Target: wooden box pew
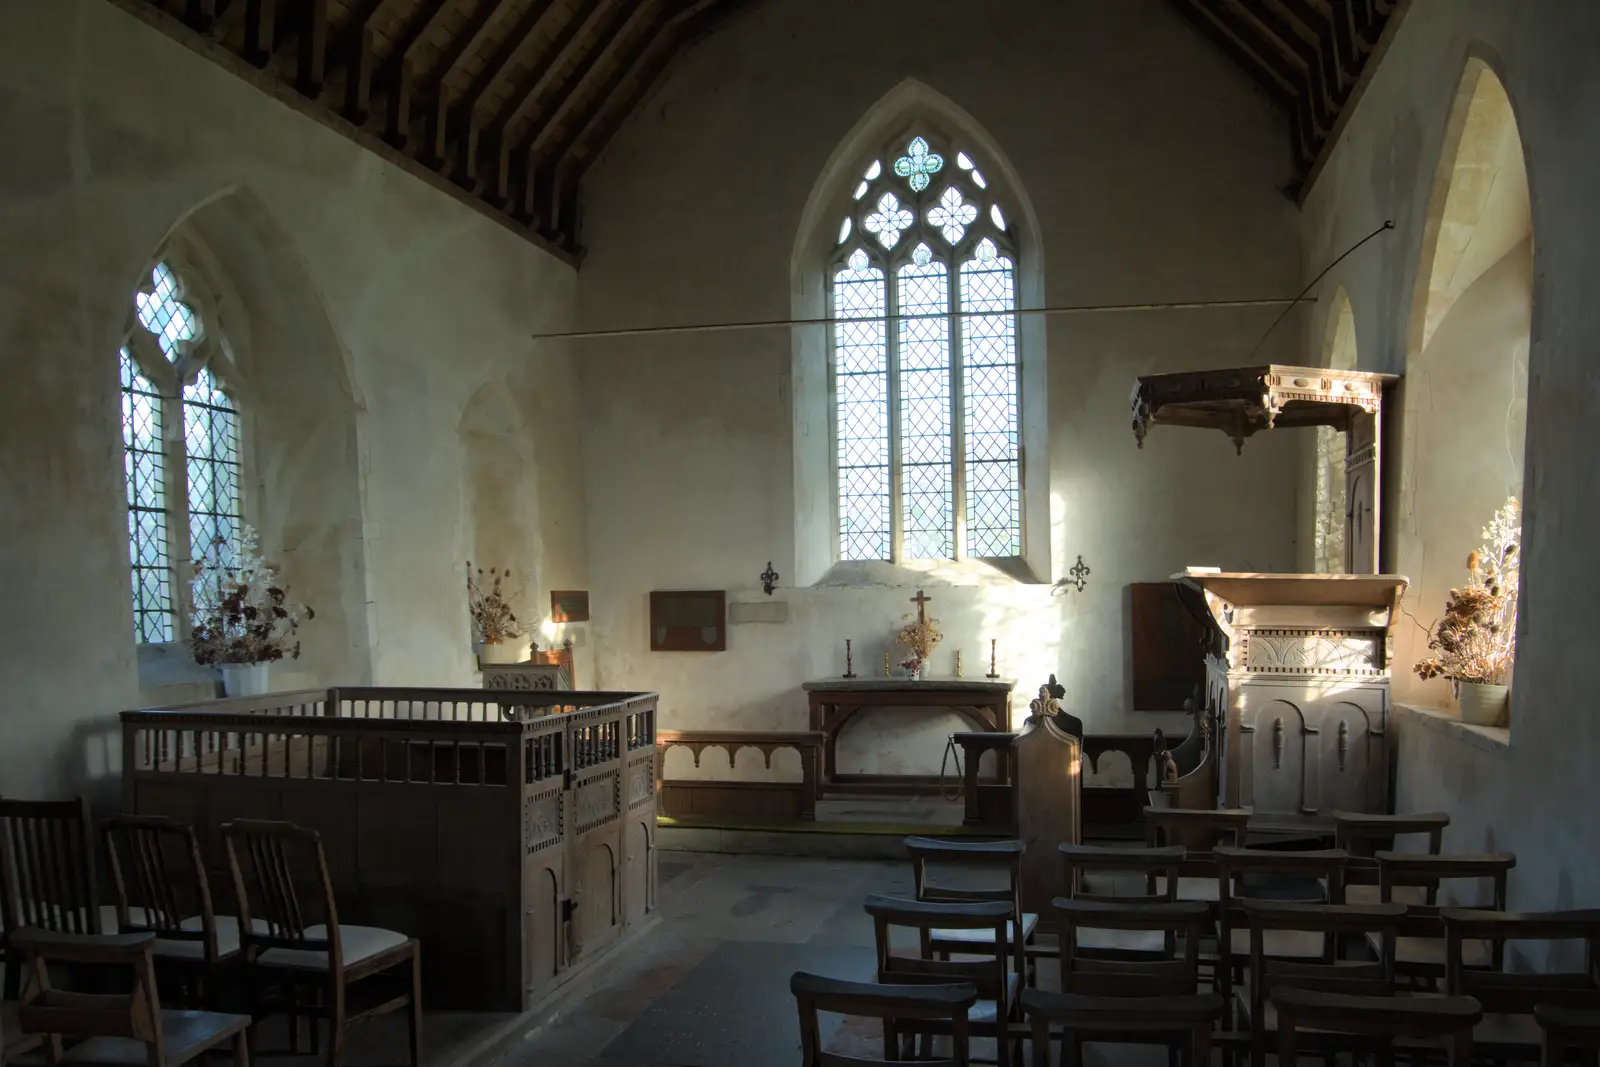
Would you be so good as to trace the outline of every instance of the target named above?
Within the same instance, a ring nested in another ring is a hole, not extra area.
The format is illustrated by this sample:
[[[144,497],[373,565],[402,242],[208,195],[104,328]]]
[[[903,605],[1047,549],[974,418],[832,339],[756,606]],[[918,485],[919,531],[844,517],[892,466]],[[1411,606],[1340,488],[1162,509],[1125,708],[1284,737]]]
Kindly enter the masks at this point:
[[[227,701],[123,713],[123,808],[133,813],[167,816],[196,827],[212,884],[224,884],[220,827],[236,819],[284,820],[317,830],[325,844],[340,921],[401,931],[422,941],[429,1005],[519,1012],[644,918],[655,904],[655,694],[364,688],[324,690],[316,699],[301,695],[289,713]]]

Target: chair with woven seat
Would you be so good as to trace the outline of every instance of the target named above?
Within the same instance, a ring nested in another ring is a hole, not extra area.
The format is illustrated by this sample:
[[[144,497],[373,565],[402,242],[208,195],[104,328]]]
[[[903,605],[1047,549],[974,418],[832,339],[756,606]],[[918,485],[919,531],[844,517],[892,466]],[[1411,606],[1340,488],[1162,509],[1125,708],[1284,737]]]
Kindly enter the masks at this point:
[[[115,929],[122,933],[151,931],[157,936],[152,951],[159,970],[170,972],[193,989],[191,998],[197,1006],[207,1006],[214,997],[222,967],[242,961],[242,943],[236,916],[215,914],[211,889],[194,829],[169,817],[119,815],[101,821],[115,894]]]
[[[86,798],[61,801],[26,801],[0,798],[0,958],[7,960],[0,1000],[18,1000],[21,970],[7,948],[13,931],[25,927],[75,934],[102,934],[111,909],[99,906],[92,824]]]
[[[1399,1038],[1443,1042],[1449,1067],[1472,1067],[1473,1029],[1483,1016],[1482,1006],[1472,997],[1424,996],[1362,996],[1292,987],[1273,988],[1271,998],[1277,1015],[1278,1038],[1277,1063],[1282,1067],[1296,1066],[1301,1038],[1309,1031],[1320,1035],[1324,1049],[1338,1045],[1365,1051],[1377,1048],[1382,1063],[1393,1063],[1394,1041]],[[1406,1050],[1414,1054],[1420,1050],[1413,1045]]]
[[[918,901],[952,903],[1002,901],[1011,903],[1019,917],[1025,960],[1035,943],[1039,916],[1035,913],[1023,913],[1021,905],[1021,862],[1024,850],[1023,842],[1016,840],[978,842],[948,841],[914,836],[905,838],[904,843],[912,863],[915,896]],[[973,943],[986,941],[990,933],[984,929],[934,930],[930,936],[930,948],[939,953],[961,952]],[[930,867],[943,868],[945,874],[961,873],[989,883],[982,885],[958,885],[935,881]],[[1014,937],[1018,923],[1007,926],[1007,938]]]
[[[17,1014],[21,1028],[41,1035],[48,1064],[176,1067],[220,1047],[232,1046],[236,1067],[250,1067],[246,1037],[250,1016],[199,1011],[163,1010],[158,997],[152,951],[156,938],[153,933],[95,936],[25,928],[14,933],[11,944],[26,957],[30,978]],[[50,964],[65,963],[106,971],[125,970],[131,973],[131,992],[110,994],[70,992],[53,987]],[[63,1037],[84,1039],[64,1049]]]
[[[1261,1067],[1281,1028],[1274,1001],[1279,991],[1290,988],[1363,997],[1386,997],[1394,995],[1394,944],[1406,911],[1404,904],[1353,905],[1306,903],[1251,898],[1239,901],[1239,909],[1247,923],[1248,965],[1235,997],[1242,1022],[1249,1034],[1252,1065]],[[1368,939],[1376,937],[1376,959],[1346,958],[1341,946],[1354,942],[1364,954]],[[1275,934],[1280,945],[1293,944],[1303,937],[1317,948],[1298,944],[1292,953],[1274,954],[1270,948]],[[1322,1055],[1346,1047],[1335,1043],[1315,1046]],[[1324,1036],[1319,1028],[1302,1036],[1319,1039]]]
[[[1540,1058],[1545,1037],[1533,1013],[1540,1006],[1592,1009],[1600,998],[1600,909],[1533,913],[1500,912],[1446,907],[1439,910],[1446,932],[1446,994],[1473,997],[1482,1003],[1485,1014],[1473,1036],[1477,1056],[1505,1060],[1532,1060]],[[1501,960],[1508,942],[1582,943],[1580,967],[1534,973],[1467,966],[1469,942],[1488,941]]]
[[[1247,916],[1241,905],[1254,900],[1266,899],[1307,904],[1343,904],[1343,871],[1349,856],[1341,850],[1288,851],[1218,847],[1214,853],[1218,866],[1218,961],[1214,983],[1233,1011],[1233,987],[1252,953]],[[1328,939],[1319,932],[1289,927],[1267,929],[1264,941],[1265,954],[1272,959],[1327,960]]]
[[[1119,904],[1145,904],[1176,901],[1180,879],[1179,872],[1187,853],[1180,844],[1161,848],[1109,847],[1063,844],[1057,846],[1066,866],[1065,900]],[[1079,956],[1138,956],[1165,953],[1172,948],[1168,935],[1155,928],[1117,929],[1079,925],[1074,929],[1074,949]],[[1151,892],[1159,878],[1162,892]],[[1066,942],[1064,932],[1061,941],[1064,953]],[[1055,907],[1062,908],[1059,897]]]
[[[1375,853],[1382,851],[1396,851],[1396,837],[1426,836],[1425,854],[1436,855],[1441,852],[1443,831],[1450,823],[1450,816],[1444,812],[1409,814],[1375,814],[1335,811],[1332,816],[1334,823],[1333,847],[1347,852],[1351,858],[1345,873],[1345,899],[1347,903],[1380,903]],[[1400,902],[1410,904],[1434,904],[1436,899],[1421,887],[1407,886],[1396,898]],[[1416,848],[1407,848],[1408,853],[1418,853]]]
[[[877,961],[876,982],[891,985],[939,985],[970,982],[976,989],[978,997],[967,1013],[969,1035],[996,1039],[998,1065],[1008,1067],[1019,1053],[1022,1035],[1019,995],[1024,964],[1021,941],[1006,936],[1016,913],[1010,902],[937,903],[869,895],[863,907],[873,921]],[[891,1042],[917,1034],[926,1039],[949,1031],[947,1026],[933,1019],[885,1021],[886,1049],[894,1050]],[[983,930],[991,936],[964,944],[953,958],[937,958],[930,942],[934,931]],[[890,932],[896,927],[916,931],[918,955],[896,953]]]
[[[279,1005],[290,1018],[297,1041],[299,1015],[311,1016],[314,1053],[317,1039],[316,1019],[326,1018],[331,1026],[326,1059],[330,1067],[339,1067],[348,1028],[382,1014],[408,1008],[411,1067],[421,1062],[421,989],[420,944],[399,931],[340,923],[324,851],[317,831],[287,822],[236,820],[221,827],[234,888],[253,1010],[257,1020]],[[360,982],[378,985],[398,977],[398,990],[388,990],[352,1014],[349,1009],[350,988]],[[312,921],[320,910],[322,922]]]
[[[1460,899],[1461,889],[1451,893],[1453,906],[1501,912],[1506,911],[1508,874],[1517,861],[1511,853],[1472,855],[1434,855],[1380,851],[1374,857],[1378,865],[1380,901],[1407,904],[1408,912],[1396,945],[1396,974],[1430,990],[1443,982],[1446,970],[1445,928],[1436,901],[1441,888],[1468,881],[1476,891],[1487,882],[1489,899]],[[1463,943],[1463,966],[1499,970],[1503,964],[1503,947],[1491,941],[1471,940]],[[1418,895],[1427,897],[1426,903],[1415,901]]]
[[[950,1056],[931,1062],[939,1067],[966,1067],[970,1062],[968,1015],[978,996],[977,989],[971,982],[923,986],[889,985],[843,981],[797,971],[791,976],[790,987],[798,1006],[803,1067],[834,1067],[843,1063],[858,1067],[874,1067],[901,1062],[888,1034],[890,1026],[897,1021],[931,1022],[949,1030],[952,1046]],[[823,1013],[881,1019],[886,1028],[884,1060],[842,1056],[823,1050],[818,1016]]]

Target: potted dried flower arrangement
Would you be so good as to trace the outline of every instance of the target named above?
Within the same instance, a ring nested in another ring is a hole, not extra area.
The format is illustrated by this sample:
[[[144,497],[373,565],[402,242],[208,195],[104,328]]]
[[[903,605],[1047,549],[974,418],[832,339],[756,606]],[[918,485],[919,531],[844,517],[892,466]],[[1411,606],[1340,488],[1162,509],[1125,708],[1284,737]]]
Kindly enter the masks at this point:
[[[279,580],[280,567],[261,559],[256,531],[245,525],[236,542],[222,537],[215,538],[202,558],[193,561],[191,647],[197,664],[220,667],[226,696],[250,696],[268,692],[268,666],[277,660],[299,658],[298,626],[315,615],[313,608],[290,601],[287,586]]]
[[[504,590],[504,582],[512,576],[510,571],[491,568],[486,575],[482,568],[474,569],[469,561],[467,568],[467,589],[470,615],[480,664],[505,664],[522,663],[529,659],[531,648],[530,638],[519,622],[510,605],[510,597]]]
[[[1506,711],[1508,691],[1504,683],[1514,664],[1519,582],[1520,505],[1513,497],[1497,511],[1483,533],[1484,545],[1467,557],[1468,583],[1450,592],[1444,617],[1431,628],[1428,647],[1434,654],[1418,662],[1414,669],[1421,678],[1445,677],[1451,681],[1459,703],[1462,722],[1490,726],[1498,724]]]
[[[943,638],[936,619],[920,617],[907,623],[896,633],[896,642],[908,651],[908,656],[900,665],[914,679],[921,678],[934,648]]]

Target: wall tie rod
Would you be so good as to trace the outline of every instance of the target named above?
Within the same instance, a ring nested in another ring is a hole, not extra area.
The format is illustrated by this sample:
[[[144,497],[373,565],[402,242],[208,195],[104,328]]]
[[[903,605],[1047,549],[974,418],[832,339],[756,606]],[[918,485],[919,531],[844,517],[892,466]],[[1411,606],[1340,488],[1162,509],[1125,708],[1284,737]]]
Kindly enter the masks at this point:
[[[1282,307],[1285,313],[1295,305],[1316,303],[1316,298],[1303,295],[1291,298],[1179,301],[1167,302],[1082,305],[1061,305],[1042,308],[1024,308],[1011,312],[944,312],[835,318],[778,319],[752,321],[549,332],[532,334],[533,340],[572,340],[618,338],[674,334],[711,333],[802,327],[827,326],[836,322],[885,322],[948,318],[950,314],[975,317],[1010,314],[1018,316],[1052,316],[1112,313],[1269,307]]]

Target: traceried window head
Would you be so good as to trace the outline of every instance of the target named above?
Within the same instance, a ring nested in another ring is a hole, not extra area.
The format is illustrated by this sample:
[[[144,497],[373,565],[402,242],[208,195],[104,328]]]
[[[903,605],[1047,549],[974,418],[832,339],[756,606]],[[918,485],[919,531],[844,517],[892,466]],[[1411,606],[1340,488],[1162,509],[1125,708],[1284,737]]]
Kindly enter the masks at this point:
[[[900,138],[864,167],[841,222],[830,276],[840,559],[846,560],[1011,557],[1022,555],[1015,253],[1003,207],[968,152],[925,129]]]
[[[184,298],[183,283],[173,265],[160,261],[151,272],[149,285],[134,294],[128,340],[119,352],[126,499],[135,636],[143,644],[177,639],[182,598],[175,561],[199,558],[216,538],[233,539],[242,524],[239,413],[211,366],[219,350],[202,346],[207,340],[199,312]]]

